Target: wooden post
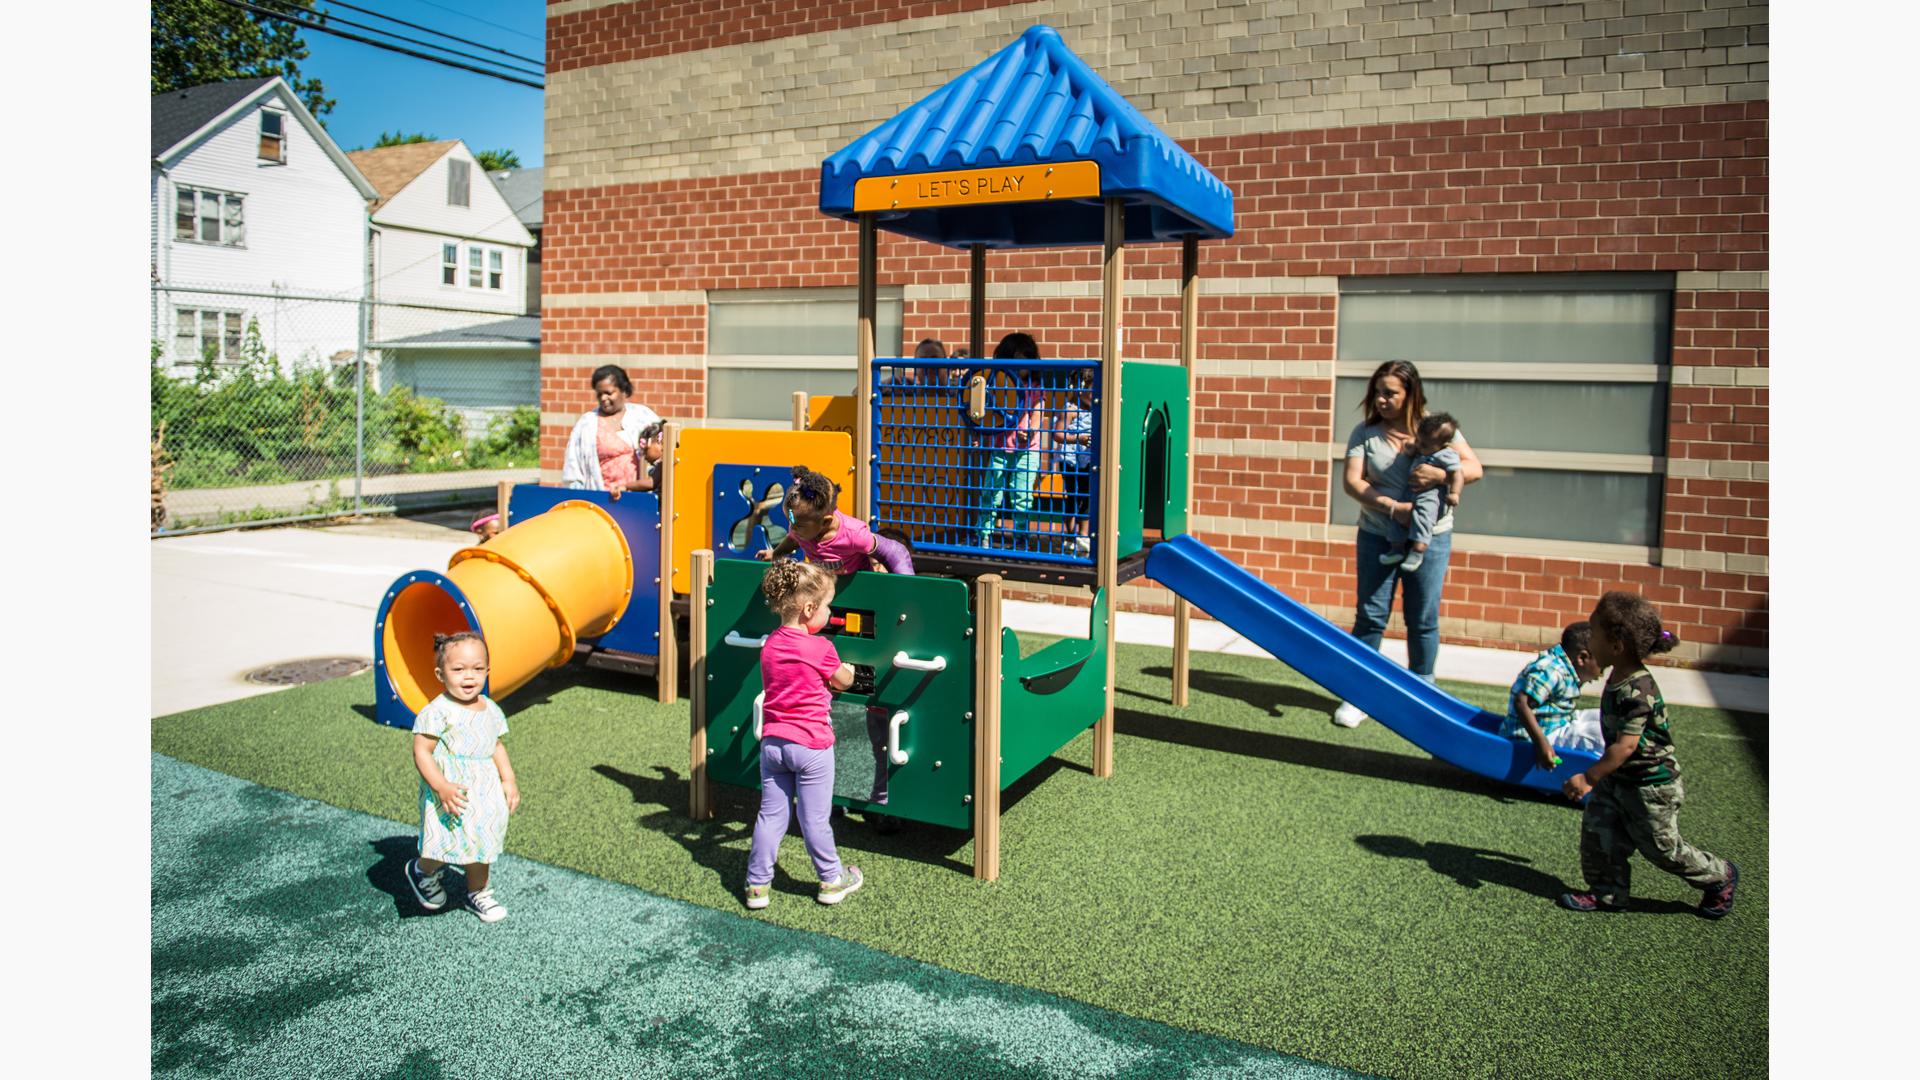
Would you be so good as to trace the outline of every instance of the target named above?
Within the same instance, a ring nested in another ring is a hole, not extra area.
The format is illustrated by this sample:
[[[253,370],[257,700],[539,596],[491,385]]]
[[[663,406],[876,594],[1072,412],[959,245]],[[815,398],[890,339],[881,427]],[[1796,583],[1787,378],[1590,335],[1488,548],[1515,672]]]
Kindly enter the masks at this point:
[[[981,244],[970,245],[969,310],[969,330],[968,355],[979,358],[989,355],[989,350],[985,345],[987,295],[986,247]]]
[[[793,391],[792,398],[791,413],[792,431],[808,431],[810,406],[809,396],[807,391]]]
[[[497,482],[496,503],[496,510],[501,530],[507,529],[509,523],[509,509],[511,492],[514,485],[512,480],[501,480]]]
[[[675,465],[681,428],[679,422],[666,422],[662,432],[662,453],[657,490],[660,504],[660,548],[657,572],[658,591],[656,680],[658,701],[666,705],[677,701],[677,679],[679,671],[672,610],[673,589],[672,580],[676,515],[673,505]]]
[[[1180,358],[1184,371],[1189,415],[1186,466],[1187,529],[1192,530],[1191,514],[1194,478],[1192,423],[1197,357],[1198,268],[1199,264],[1198,238],[1190,236],[1182,240]],[[1183,597],[1176,597],[1174,608],[1174,647],[1171,702],[1177,708],[1189,704],[1191,604]]]
[[[1114,768],[1115,624],[1117,620],[1117,542],[1120,476],[1123,466],[1120,335],[1123,299],[1124,261],[1124,205],[1116,198],[1105,200],[1101,341],[1100,440],[1098,523],[1096,538],[1098,587],[1107,591],[1107,625],[1094,631],[1105,635],[1104,712],[1095,726],[1092,770],[1096,778],[1111,778]]]
[[[698,549],[691,554],[690,625],[688,656],[690,683],[689,697],[691,718],[689,771],[690,789],[689,815],[697,821],[713,817],[712,793],[707,768],[706,716],[707,704],[707,618],[708,596],[714,561],[712,549]]]
[[[1000,722],[1002,594],[1002,577],[988,573],[975,580],[974,640],[976,657],[973,817],[975,851],[973,877],[992,882],[999,878],[999,837],[1001,782],[1001,739]]]
[[[859,246],[856,359],[854,463],[855,516],[865,523],[872,515],[873,360],[876,354],[877,263],[877,227],[873,214],[861,214],[859,221]]]

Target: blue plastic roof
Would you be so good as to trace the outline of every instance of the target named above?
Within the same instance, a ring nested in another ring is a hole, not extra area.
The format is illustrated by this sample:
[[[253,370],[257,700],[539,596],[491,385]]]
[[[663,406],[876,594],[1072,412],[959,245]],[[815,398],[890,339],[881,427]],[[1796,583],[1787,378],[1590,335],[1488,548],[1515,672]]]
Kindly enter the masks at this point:
[[[1139,112],[1065,45],[1054,28],[1036,24],[999,52],[826,159],[822,165],[821,212],[854,221],[855,183],[863,178],[904,176],[957,169],[1088,160],[1099,165],[1101,195],[1125,199],[1127,243],[1227,237],[1233,233],[1233,195],[1226,185]],[[948,246],[1033,247],[1097,244],[1104,242],[1103,213],[1098,201],[1088,200],[971,205],[878,214],[879,228]]]

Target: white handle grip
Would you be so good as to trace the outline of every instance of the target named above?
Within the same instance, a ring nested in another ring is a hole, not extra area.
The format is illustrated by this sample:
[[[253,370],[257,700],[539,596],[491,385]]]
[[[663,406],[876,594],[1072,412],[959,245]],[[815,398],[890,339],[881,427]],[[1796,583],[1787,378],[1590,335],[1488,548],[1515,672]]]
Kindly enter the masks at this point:
[[[895,711],[889,722],[889,759],[895,765],[906,765],[909,759],[908,753],[901,748],[900,728],[909,721],[909,714],[905,711]]]
[[[764,646],[767,640],[767,634],[754,638],[743,637],[736,630],[730,630],[724,638],[724,643],[731,646],[750,648],[760,648]]]
[[[753,736],[756,742],[761,741],[763,737],[764,707],[764,691],[754,698],[752,709],[752,726]]]
[[[947,662],[945,656],[937,656],[930,660],[918,660],[903,651],[895,654],[892,662],[895,667],[910,670],[930,672],[938,672],[946,670]]]

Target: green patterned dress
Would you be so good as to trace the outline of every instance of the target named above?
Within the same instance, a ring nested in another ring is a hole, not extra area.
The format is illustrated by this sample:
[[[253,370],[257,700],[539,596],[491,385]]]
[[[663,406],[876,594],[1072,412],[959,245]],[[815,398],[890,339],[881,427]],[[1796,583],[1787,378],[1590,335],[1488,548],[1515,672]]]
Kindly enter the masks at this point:
[[[509,731],[505,715],[495,702],[482,697],[483,709],[465,708],[441,694],[417,714],[412,731],[437,738],[431,756],[449,783],[466,789],[466,810],[457,818],[447,814],[423,777],[418,788],[421,819],[420,856],[454,864],[491,863],[501,853],[509,815],[500,775],[492,759],[499,738]]]

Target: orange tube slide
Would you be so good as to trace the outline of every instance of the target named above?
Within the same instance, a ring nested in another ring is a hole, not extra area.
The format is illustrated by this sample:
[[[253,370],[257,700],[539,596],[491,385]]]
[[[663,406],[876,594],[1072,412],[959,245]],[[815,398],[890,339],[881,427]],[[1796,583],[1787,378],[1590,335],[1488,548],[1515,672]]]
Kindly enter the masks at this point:
[[[632,553],[614,519],[598,506],[583,501],[563,503],[504,531],[483,546],[465,547],[450,558],[446,576],[464,596],[471,611],[465,612],[450,592],[426,581],[410,585],[394,597],[381,630],[389,678],[407,708],[416,713],[444,689],[434,672],[432,635],[468,629],[468,613],[489,644],[491,698],[504,699],[546,668],[564,665],[573,655],[577,638],[602,635],[620,620],[631,596],[633,579]]]

